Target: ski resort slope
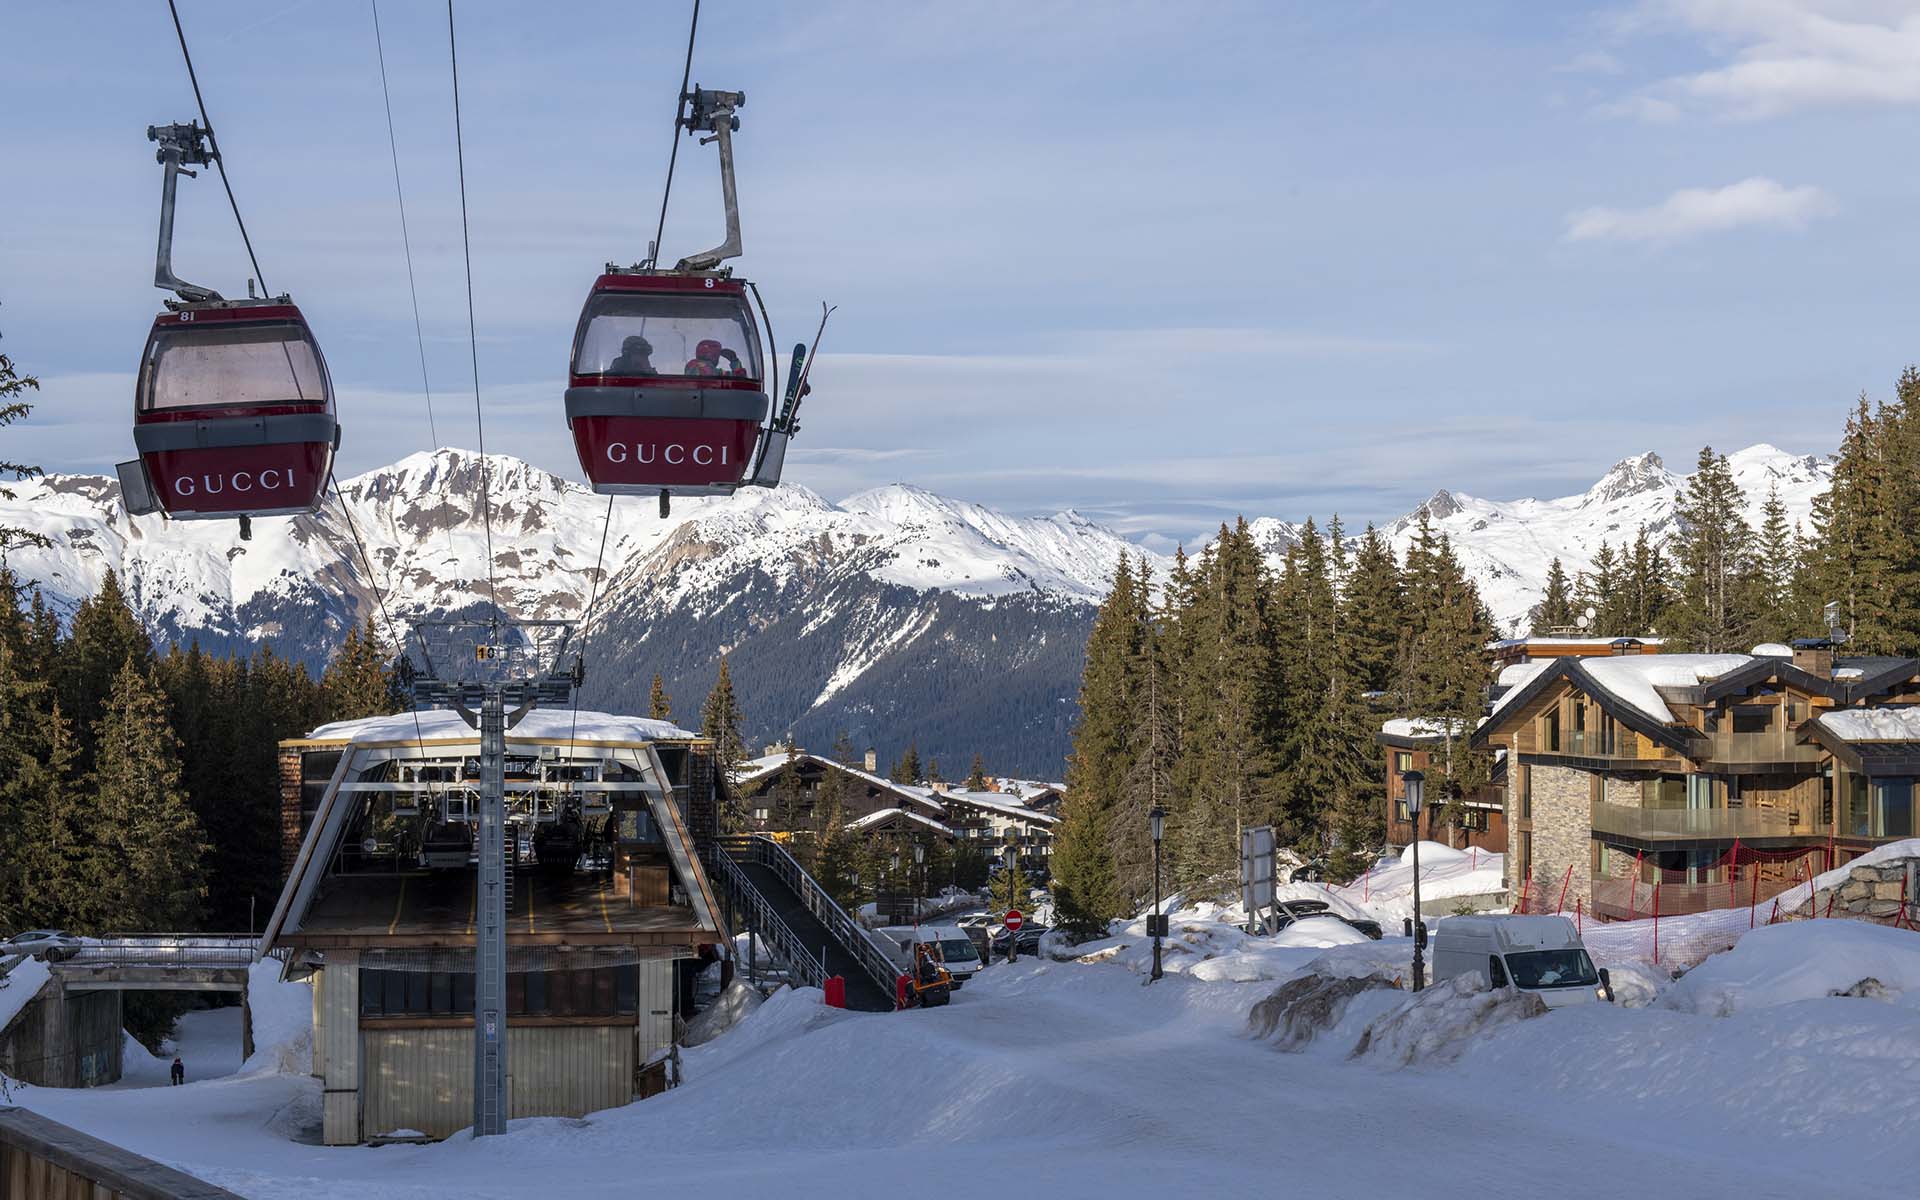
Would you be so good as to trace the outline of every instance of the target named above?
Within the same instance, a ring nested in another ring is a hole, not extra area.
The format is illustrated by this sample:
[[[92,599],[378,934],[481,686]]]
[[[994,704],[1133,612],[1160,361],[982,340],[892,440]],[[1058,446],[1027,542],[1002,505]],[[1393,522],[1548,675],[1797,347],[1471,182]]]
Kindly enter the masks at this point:
[[[1246,1035],[1246,1011],[1275,985],[1175,974],[1147,988],[1133,958],[1095,963],[1030,962],[989,968],[942,1010],[873,1016],[826,1009],[813,991],[779,993],[718,1040],[685,1054],[688,1084],[664,1096],[577,1120],[515,1120],[506,1136],[419,1146],[331,1149],[289,1140],[314,1124],[318,1084],[302,1075],[262,1069],[266,1051],[237,1077],[148,1092],[16,1091],[15,1101],[251,1197],[527,1197],[564,1185],[571,1197],[665,1194],[876,1198],[986,1191],[1012,1197],[1287,1195],[1366,1198],[1403,1195],[1449,1200],[1612,1200],[1621,1194],[1738,1200],[1803,1200],[1873,1194],[1920,1168],[1920,1100],[1906,1084],[1920,1065],[1920,1010],[1870,999],[1789,999],[1724,1016],[1594,1004],[1491,1030],[1454,1063],[1396,1068],[1346,1058],[1362,1021],[1404,1001],[1401,992],[1370,993],[1304,1053],[1288,1054]],[[1303,971],[1323,950],[1274,948],[1271,961]],[[1819,952],[1806,932],[1787,932],[1800,959]]]

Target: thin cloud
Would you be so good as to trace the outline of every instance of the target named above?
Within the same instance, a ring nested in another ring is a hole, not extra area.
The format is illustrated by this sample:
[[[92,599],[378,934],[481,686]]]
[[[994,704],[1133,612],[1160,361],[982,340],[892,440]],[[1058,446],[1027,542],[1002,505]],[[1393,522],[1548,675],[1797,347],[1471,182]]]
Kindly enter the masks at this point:
[[[1751,227],[1793,230],[1803,229],[1812,219],[1832,214],[1836,207],[1830,195],[1810,184],[1791,188],[1766,177],[1753,177],[1718,189],[1698,188],[1680,189],[1655,206],[1636,209],[1592,207],[1568,214],[1565,240],[1574,241],[1668,242]]]
[[[1668,118],[1684,106],[1735,120],[1763,119],[1813,107],[1896,106],[1920,103],[1920,15],[1908,4],[1861,3],[1855,0],[1648,0],[1624,26],[1633,32],[1677,30],[1697,35],[1721,64],[1702,71],[1670,77],[1632,99],[1610,107],[1610,111],[1656,120]]]

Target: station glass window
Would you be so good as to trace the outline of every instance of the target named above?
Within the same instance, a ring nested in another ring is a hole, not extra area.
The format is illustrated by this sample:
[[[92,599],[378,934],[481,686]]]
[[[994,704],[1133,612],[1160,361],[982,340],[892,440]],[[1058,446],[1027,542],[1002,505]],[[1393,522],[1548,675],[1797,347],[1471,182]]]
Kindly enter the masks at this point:
[[[508,1011],[510,1016],[615,1016],[636,1013],[638,1000],[638,966],[570,970],[513,972],[508,975]],[[463,1017],[472,1015],[474,996],[472,972],[405,971],[367,968],[360,971],[362,1017]]]

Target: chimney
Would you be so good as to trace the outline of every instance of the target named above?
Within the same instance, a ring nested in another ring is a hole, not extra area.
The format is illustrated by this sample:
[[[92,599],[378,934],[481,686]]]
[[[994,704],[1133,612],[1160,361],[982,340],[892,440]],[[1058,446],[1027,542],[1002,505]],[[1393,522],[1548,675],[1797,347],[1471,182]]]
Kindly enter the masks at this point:
[[[931,785],[931,790],[937,794],[944,795],[948,794],[951,786],[945,781],[934,781]]]
[[[1820,678],[1829,680],[1833,677],[1834,652],[1830,644],[1824,643],[1805,644],[1800,642],[1793,647],[1792,663],[1795,667]]]
[[[874,748],[870,747],[865,751],[864,760],[864,766],[865,770],[871,773],[877,771],[877,752]]]
[[[767,744],[764,748],[764,756],[770,757],[784,753],[785,747],[780,744]]]

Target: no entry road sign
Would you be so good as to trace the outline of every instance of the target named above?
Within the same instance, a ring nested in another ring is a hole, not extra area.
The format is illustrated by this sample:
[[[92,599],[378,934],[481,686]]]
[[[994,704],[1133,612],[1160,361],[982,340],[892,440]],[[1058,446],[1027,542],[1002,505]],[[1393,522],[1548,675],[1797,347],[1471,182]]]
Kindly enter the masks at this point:
[[[1011,932],[1019,932],[1024,922],[1023,914],[1017,910],[1009,910],[1005,916],[1003,923],[1006,929]]]

